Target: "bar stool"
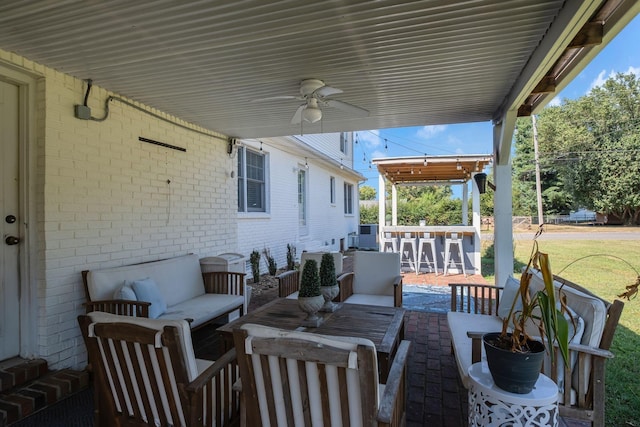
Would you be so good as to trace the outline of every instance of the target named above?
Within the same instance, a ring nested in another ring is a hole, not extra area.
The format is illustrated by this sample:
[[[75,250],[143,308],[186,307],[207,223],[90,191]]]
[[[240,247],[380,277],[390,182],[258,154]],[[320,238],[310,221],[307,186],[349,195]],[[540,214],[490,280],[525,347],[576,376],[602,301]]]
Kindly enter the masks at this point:
[[[417,250],[416,239],[413,234],[409,232],[405,232],[403,237],[400,240],[401,264],[401,269],[404,263],[409,263],[409,268],[417,273]]]
[[[462,270],[465,277],[466,277],[466,272],[463,251],[463,238],[462,234],[454,232],[447,232],[445,235],[445,247],[444,274],[446,277],[449,266],[449,261],[452,260],[454,265],[459,264],[462,266]],[[450,258],[452,247],[453,245],[457,246],[459,257],[459,263],[457,263]]]
[[[397,253],[398,253],[398,242],[396,237],[390,232],[384,232],[380,242],[381,252],[388,252],[386,247],[390,247],[392,252]]]
[[[430,232],[424,232],[418,240],[418,246],[416,274],[420,274],[420,270],[421,264],[426,263],[428,268],[430,263],[428,258],[428,254],[426,251],[428,245],[431,249],[432,260],[431,265],[432,264],[433,271],[437,276],[438,270],[436,252],[436,239],[434,235],[433,238]],[[422,259],[424,254],[424,262]]]

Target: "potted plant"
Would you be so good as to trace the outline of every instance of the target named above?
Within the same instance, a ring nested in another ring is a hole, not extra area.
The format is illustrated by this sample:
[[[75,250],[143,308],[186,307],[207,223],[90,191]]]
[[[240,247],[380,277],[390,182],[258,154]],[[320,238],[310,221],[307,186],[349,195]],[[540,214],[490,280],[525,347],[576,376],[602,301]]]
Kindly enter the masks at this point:
[[[304,265],[302,274],[298,299],[298,304],[301,309],[307,313],[307,318],[303,321],[302,326],[318,327],[322,323],[322,319],[317,314],[318,310],[324,305],[324,298],[321,294],[320,287],[320,281],[317,262],[314,260],[307,260]]]
[[[557,299],[548,255],[539,251],[536,238],[542,233],[542,225],[535,237],[532,251],[529,261],[520,278],[517,294],[512,303],[508,315],[504,318],[501,332],[485,334],[483,338],[489,369],[496,385],[504,390],[515,393],[530,393],[541,371],[546,345],[550,357],[552,369],[556,368],[553,346],[557,344],[564,363],[568,367],[569,323],[565,317],[566,307],[561,296]],[[533,293],[529,290],[533,267],[541,272],[544,283],[544,289]],[[535,326],[544,342],[531,338],[526,325]]]
[[[324,304],[320,311],[325,312],[333,312],[339,307],[332,300],[339,294],[339,287],[336,279],[335,264],[333,255],[330,253],[323,253],[321,260],[319,273],[320,277],[321,292],[324,298]]]

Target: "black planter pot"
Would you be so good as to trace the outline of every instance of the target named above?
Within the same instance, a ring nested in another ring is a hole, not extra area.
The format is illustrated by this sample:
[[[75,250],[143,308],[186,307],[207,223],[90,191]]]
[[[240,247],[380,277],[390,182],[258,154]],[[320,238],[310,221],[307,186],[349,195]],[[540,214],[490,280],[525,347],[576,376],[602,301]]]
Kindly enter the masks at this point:
[[[530,341],[529,344],[531,351],[527,353],[518,353],[495,346],[491,343],[500,335],[499,331],[494,333],[488,333],[483,336],[483,341],[487,359],[489,370],[496,385],[503,390],[514,393],[523,394],[529,393],[533,388],[541,371],[543,362],[545,349],[542,343],[538,341]]]

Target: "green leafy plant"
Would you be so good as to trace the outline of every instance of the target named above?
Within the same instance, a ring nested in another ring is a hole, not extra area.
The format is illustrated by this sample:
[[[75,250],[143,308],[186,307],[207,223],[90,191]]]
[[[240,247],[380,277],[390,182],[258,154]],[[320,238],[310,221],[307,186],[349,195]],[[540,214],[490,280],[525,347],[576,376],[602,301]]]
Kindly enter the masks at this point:
[[[560,292],[559,305],[556,304],[556,294],[553,282],[553,278],[548,254],[539,251],[536,238],[544,231],[541,225],[534,238],[532,251],[527,265],[520,277],[520,283],[518,293],[511,306],[509,315],[504,318],[501,334],[496,344],[504,348],[509,348],[514,352],[529,352],[528,343],[535,340],[526,332],[526,324],[534,324],[538,329],[541,336],[545,337],[544,345],[551,346],[557,344],[566,366],[568,367],[569,324],[564,315],[567,310],[564,296]],[[544,289],[531,295],[530,290],[530,285],[533,267],[541,272],[544,283]],[[554,359],[555,351],[549,351],[551,362],[555,363]],[[522,307],[516,308],[519,300]],[[509,335],[509,328],[514,328]]]
[[[263,252],[264,256],[267,263],[267,267],[270,275],[275,276],[277,272],[277,264],[274,257],[270,255],[270,250],[264,247]]]
[[[337,285],[334,257],[331,253],[325,253],[322,255],[319,273],[320,277],[320,286],[333,286]]]
[[[260,279],[260,254],[257,250],[253,250],[251,254],[250,255],[250,261],[253,278],[253,283],[258,283]]]
[[[318,266],[316,260],[307,260],[304,265],[302,274],[299,293],[299,297],[313,297],[321,295],[320,288],[320,279],[318,271]]]
[[[296,247],[292,244],[287,244],[287,252],[286,256],[287,260],[287,270],[294,270],[295,268]]]

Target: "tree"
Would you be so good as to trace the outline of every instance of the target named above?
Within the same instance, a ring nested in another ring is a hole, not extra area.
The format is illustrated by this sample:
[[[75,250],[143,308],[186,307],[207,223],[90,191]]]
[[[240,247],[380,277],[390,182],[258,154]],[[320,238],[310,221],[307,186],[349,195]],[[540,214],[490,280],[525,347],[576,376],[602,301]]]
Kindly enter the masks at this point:
[[[515,215],[537,215],[536,181],[532,123],[531,118],[520,118],[517,122],[517,127],[515,135],[515,147],[516,153],[513,158],[512,167],[513,182],[512,188],[513,211]],[[543,211],[547,214],[567,213],[572,207],[572,199],[570,193],[565,190],[562,179],[553,163],[540,159],[540,171],[543,205]],[[544,115],[551,113],[554,106],[543,111],[538,122],[539,136],[540,141],[540,128],[544,126]]]
[[[376,191],[373,187],[366,185],[364,185],[359,188],[359,199],[362,200],[375,200],[376,198]]]
[[[567,101],[560,106],[543,110],[539,122],[540,146],[547,164],[558,172],[560,179],[560,188],[570,193],[576,205],[621,218],[626,224],[640,224],[640,218],[640,115],[640,79],[633,74],[619,74],[605,81],[601,87],[596,87],[588,94],[574,101]],[[549,197],[556,197],[554,188]]]

